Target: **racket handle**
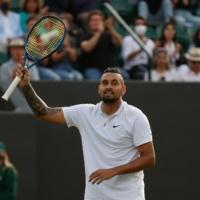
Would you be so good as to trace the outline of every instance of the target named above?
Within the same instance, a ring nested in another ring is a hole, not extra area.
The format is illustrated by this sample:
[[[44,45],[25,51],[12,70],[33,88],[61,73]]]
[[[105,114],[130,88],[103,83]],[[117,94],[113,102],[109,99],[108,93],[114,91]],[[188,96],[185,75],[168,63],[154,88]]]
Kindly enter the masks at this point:
[[[15,78],[16,79],[14,79],[5,93],[5,94],[1,97],[7,101],[13,92],[14,90],[17,86],[21,79],[21,77],[20,79],[17,75]]]

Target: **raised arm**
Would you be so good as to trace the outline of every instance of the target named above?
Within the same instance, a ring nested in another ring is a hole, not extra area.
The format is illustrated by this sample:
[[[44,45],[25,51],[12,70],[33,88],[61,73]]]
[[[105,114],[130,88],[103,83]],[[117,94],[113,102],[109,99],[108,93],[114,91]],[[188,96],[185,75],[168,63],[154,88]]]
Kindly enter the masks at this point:
[[[26,66],[24,68],[25,72],[24,76],[22,72],[23,69],[20,63],[16,71],[16,76],[20,77],[21,79],[20,83],[19,84],[24,95],[29,105],[36,117],[40,120],[42,120],[60,124],[66,124],[66,122],[64,118],[63,112],[61,108],[52,108],[48,107],[36,93],[32,87],[30,83],[30,74]]]

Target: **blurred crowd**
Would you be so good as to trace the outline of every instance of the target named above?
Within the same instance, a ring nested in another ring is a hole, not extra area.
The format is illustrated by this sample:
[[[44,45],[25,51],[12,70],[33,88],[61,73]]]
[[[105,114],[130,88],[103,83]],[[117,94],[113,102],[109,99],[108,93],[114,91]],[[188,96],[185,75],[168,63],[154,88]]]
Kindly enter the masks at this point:
[[[57,0],[56,3],[52,0],[19,0],[19,5],[20,9],[16,12],[11,11],[13,0],[0,0],[0,80],[13,80],[17,64],[21,61],[21,57],[24,53],[24,47],[27,35],[33,25],[42,17],[48,15],[52,15],[60,17],[65,23],[67,28],[67,34],[60,48],[53,54],[30,69],[31,73],[31,80],[53,80],[57,81],[64,80],[79,80],[88,79],[99,80],[106,67],[115,67],[119,68],[125,80],[134,80],[149,81],[150,76],[152,81],[158,82],[163,81],[172,81],[193,82],[200,81],[200,0],[123,0],[131,5],[137,2],[137,13],[134,17],[131,24],[128,24],[139,38],[146,50],[146,52],[131,35],[122,33],[120,24],[102,8],[102,3],[107,2],[113,4],[120,0]],[[182,31],[185,35],[187,30],[193,30],[192,35],[189,39],[184,35],[190,42],[190,45],[185,48],[184,37],[182,43],[177,32]],[[157,31],[158,37],[153,34],[148,36],[148,31],[150,28]],[[35,61],[31,59],[27,59],[27,66]]]

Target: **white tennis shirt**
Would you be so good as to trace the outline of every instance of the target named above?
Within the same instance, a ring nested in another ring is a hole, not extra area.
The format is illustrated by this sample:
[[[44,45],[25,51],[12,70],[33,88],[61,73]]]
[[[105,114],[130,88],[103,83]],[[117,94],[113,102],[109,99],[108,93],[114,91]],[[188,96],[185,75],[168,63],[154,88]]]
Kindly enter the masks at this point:
[[[140,172],[122,175],[118,175],[109,180],[105,180],[99,185],[94,185],[88,182],[90,174],[99,169],[107,169],[129,163],[140,156],[136,147],[153,140],[149,123],[145,115],[138,109],[130,105],[123,101],[120,106],[120,107],[115,113],[110,116],[106,115],[102,110],[102,102],[95,105],[91,104],[83,104],[62,108],[68,127],[74,126],[77,127],[81,135],[83,150],[85,168],[86,180],[85,200],[145,200],[144,192],[143,171]]]

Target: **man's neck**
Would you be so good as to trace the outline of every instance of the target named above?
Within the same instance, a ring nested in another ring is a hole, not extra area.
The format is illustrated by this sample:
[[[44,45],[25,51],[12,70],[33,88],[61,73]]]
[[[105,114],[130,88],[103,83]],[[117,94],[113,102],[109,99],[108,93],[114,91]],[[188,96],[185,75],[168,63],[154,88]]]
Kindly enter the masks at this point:
[[[102,105],[102,109],[105,114],[110,115],[114,114],[119,108],[122,102],[122,99],[119,100],[113,103],[104,103],[103,101]]]

